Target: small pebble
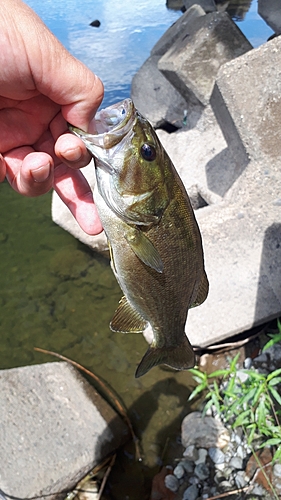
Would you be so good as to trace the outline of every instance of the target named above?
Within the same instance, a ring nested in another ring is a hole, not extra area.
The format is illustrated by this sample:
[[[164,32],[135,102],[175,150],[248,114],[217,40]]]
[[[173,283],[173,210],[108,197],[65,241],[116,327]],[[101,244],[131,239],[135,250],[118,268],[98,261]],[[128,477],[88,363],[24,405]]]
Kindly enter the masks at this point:
[[[225,470],[225,463],[221,463],[223,464],[214,464],[216,470],[223,471]]]
[[[251,491],[252,495],[254,495],[261,496],[261,497],[265,496],[266,492],[262,487],[263,486],[261,486],[257,484],[255,484],[253,490]]]
[[[185,472],[185,471],[184,467],[180,464],[178,464],[174,470],[173,472],[174,476],[178,479],[180,479],[184,476]]]
[[[194,472],[199,479],[202,480],[203,480],[209,477],[209,469],[207,465],[203,463],[201,463],[195,466]]]
[[[232,467],[239,470],[240,468],[240,471],[243,467],[243,462],[241,458],[237,457],[234,457],[230,460],[229,465]]]
[[[240,445],[241,443],[241,437],[237,434],[235,433],[234,439],[237,445]]]
[[[180,466],[181,464],[187,473],[192,473],[194,468],[194,466],[192,462],[186,459],[187,460],[184,460],[180,462],[179,463]]]
[[[178,492],[177,491],[179,487],[179,482],[177,478],[172,474],[168,474],[165,478],[165,480],[164,480],[166,488],[174,492]]]
[[[253,362],[252,358],[248,357],[246,359],[245,357],[244,364],[244,368],[248,370],[250,369],[253,363]]]
[[[185,450],[183,454],[183,456],[194,462],[196,460],[199,458],[199,454],[197,448],[194,446],[196,445],[189,445]]]
[[[213,447],[209,448],[208,452],[211,459],[215,464],[220,464],[224,463],[225,459],[225,454],[218,448]]]
[[[190,477],[188,481],[189,481],[190,484],[198,484],[199,482],[199,481],[198,477],[193,476],[191,477]]]
[[[224,481],[220,483],[219,487],[220,491],[230,491],[233,487],[232,483],[229,481]]]
[[[242,382],[240,383],[243,383],[247,381],[249,377],[249,375],[242,370],[238,370],[236,374],[237,378]]]
[[[216,484],[220,484],[222,482],[226,480],[225,473],[224,475],[223,471],[217,471],[214,477],[214,480]]]
[[[196,500],[198,496],[199,491],[198,488],[195,484],[193,484],[186,489],[183,494],[182,500]]]
[[[275,488],[278,495],[280,496],[281,494],[281,483],[276,483],[275,481],[274,488]]]
[[[205,463],[206,461],[207,454],[207,450],[203,448],[200,448],[198,451],[199,456],[197,460],[195,462],[196,466],[197,465],[201,463]]]
[[[273,473],[275,477],[280,478],[281,478],[281,465],[280,463],[276,463],[273,467]]]
[[[242,446],[240,444],[237,448],[237,456],[242,459],[244,459],[246,455],[246,454]]]
[[[239,488],[244,488],[242,487],[246,486],[246,481],[244,475],[244,471],[238,471],[234,478],[235,483],[238,489]]]

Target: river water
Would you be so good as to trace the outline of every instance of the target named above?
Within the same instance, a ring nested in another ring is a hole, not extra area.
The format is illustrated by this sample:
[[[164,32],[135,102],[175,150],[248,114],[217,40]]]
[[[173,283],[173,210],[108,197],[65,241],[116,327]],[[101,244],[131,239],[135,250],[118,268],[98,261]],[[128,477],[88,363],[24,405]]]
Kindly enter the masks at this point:
[[[190,409],[186,403],[193,383],[188,372],[175,373],[163,367],[156,367],[138,381],[134,377],[135,368],[148,346],[141,335],[124,335],[110,332],[108,324],[122,294],[110,269],[108,259],[92,252],[52,222],[50,214],[51,193],[34,200],[20,197],[4,182],[0,187],[0,296],[0,369],[50,361],[55,359],[33,351],[35,346],[55,351],[77,361],[107,381],[123,400],[136,431],[142,442],[144,460],[136,473],[131,444],[121,455],[111,481],[113,499],[132,498],[136,500],[145,498],[149,487],[149,479],[158,469],[161,457],[165,460],[177,456],[181,421]],[[150,50],[165,30],[180,16],[180,12],[166,9],[164,0],[115,1],[111,0],[44,0],[27,0],[28,4],[33,8],[67,48],[101,77],[105,86],[105,106],[129,96],[131,78],[148,56]],[[254,46],[260,45],[273,32],[257,17],[255,1],[240,26]],[[102,23],[98,29],[88,25],[96,18]]]

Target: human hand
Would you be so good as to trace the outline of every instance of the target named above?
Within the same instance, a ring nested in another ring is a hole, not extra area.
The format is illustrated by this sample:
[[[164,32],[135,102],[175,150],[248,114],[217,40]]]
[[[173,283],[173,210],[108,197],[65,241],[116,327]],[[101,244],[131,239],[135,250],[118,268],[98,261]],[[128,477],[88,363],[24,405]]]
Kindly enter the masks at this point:
[[[37,196],[47,192],[53,187],[70,210],[83,230],[90,234],[98,234],[102,229],[93,200],[91,189],[79,168],[89,163],[90,156],[81,140],[68,132],[66,121],[86,131],[103,97],[103,86],[99,79],[79,61],[70,55],[34,12],[20,0],[6,0],[1,2],[0,19],[0,121],[1,125],[0,144],[0,183],[6,177],[13,188],[22,195]]]

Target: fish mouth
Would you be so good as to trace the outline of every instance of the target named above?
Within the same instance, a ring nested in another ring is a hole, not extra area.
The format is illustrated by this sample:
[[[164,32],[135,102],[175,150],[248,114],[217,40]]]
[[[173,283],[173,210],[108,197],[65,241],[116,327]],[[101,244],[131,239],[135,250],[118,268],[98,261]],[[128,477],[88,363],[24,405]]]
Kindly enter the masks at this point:
[[[132,100],[128,98],[122,101],[97,112],[89,127],[90,132],[86,133],[80,129],[68,124],[69,130],[81,139],[85,144],[87,148],[93,156],[104,161],[104,155],[100,150],[109,150],[121,142],[131,129],[136,117],[136,112]]]

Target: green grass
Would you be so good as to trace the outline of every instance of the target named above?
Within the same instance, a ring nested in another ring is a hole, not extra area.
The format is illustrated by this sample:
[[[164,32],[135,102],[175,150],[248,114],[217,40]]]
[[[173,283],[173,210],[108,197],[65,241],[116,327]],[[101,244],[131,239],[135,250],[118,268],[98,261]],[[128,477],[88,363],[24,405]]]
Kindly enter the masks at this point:
[[[195,380],[198,384],[190,395],[189,400],[205,393],[205,402],[203,416],[210,408],[214,407],[224,423],[230,424],[233,429],[241,427],[243,431],[248,445],[254,450],[256,445],[260,447],[271,446],[273,450],[273,462],[281,461],[281,429],[280,425],[281,409],[281,398],[280,394],[281,378],[281,367],[267,374],[260,373],[254,368],[248,369],[238,369],[239,352],[230,362],[228,368],[215,371],[208,375],[197,368],[190,370]],[[270,336],[269,342],[264,346],[263,351],[281,341],[281,324],[278,320],[278,333]]]

